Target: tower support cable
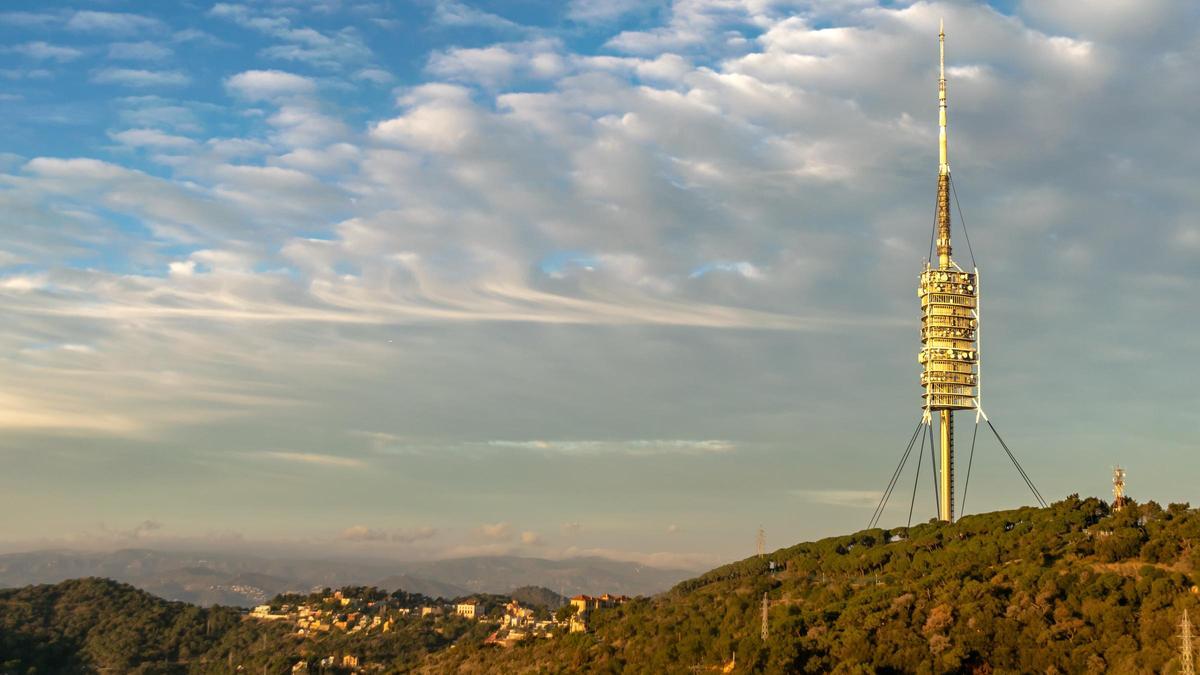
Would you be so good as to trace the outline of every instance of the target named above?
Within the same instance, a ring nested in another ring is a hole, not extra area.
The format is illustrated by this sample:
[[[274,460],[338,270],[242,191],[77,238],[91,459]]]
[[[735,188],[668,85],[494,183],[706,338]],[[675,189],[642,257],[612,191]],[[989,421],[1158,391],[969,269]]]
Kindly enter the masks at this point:
[[[960,516],[966,513],[965,507],[969,487],[969,483],[973,461],[973,457],[979,425],[979,419],[977,415],[969,455],[968,467],[966,473],[962,496],[960,508]]]
[[[895,470],[869,522],[868,529],[874,528],[880,519],[902,471],[908,460],[918,434],[921,430],[924,420],[922,419],[917,425]]]
[[[935,515],[941,515],[940,487],[938,481],[938,469],[934,444],[932,433],[932,425],[927,425],[927,432],[930,452],[932,475],[934,487]]]
[[[910,508],[908,516],[907,526],[911,527],[916,495],[918,488],[920,473],[920,469],[921,465],[920,456],[924,452],[925,438],[923,435],[922,440],[921,448],[918,454],[918,460],[916,464],[916,470],[914,478],[912,497],[910,501]]]
[[[1002,447],[1029,488],[1042,507],[1046,507],[1047,503],[1030,478],[989,419],[987,422],[989,427]]]
[[[951,191],[962,228],[964,236],[968,246],[968,250],[972,261],[972,268],[978,267],[974,257],[973,251],[966,225],[955,189],[955,183],[952,175],[949,180]]]

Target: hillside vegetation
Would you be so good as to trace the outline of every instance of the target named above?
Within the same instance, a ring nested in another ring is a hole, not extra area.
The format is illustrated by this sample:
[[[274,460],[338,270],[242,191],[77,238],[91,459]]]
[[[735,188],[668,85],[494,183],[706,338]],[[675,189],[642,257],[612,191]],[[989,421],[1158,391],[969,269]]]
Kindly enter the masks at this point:
[[[285,623],[247,619],[240,610],[221,607],[207,608],[161,599],[125,584],[104,579],[90,578],[0,591],[0,675],[116,672],[142,674],[269,672],[290,673],[294,663],[352,653],[391,672],[406,672],[419,665],[428,653],[445,649],[459,641],[466,645],[479,645],[488,633],[487,626],[451,616],[438,623],[420,619],[405,623],[389,633],[367,635],[332,632],[307,640],[295,635],[294,628]],[[431,602],[427,597],[396,592],[416,603]],[[347,590],[387,595],[382,591],[361,587]],[[328,673],[344,673],[350,669],[330,668]]]
[[[295,662],[354,652],[379,672],[546,673],[591,672],[671,673],[720,671],[737,655],[733,672],[808,673],[1178,673],[1179,621],[1184,608],[1200,621],[1200,596],[1196,587],[1200,512],[1183,505],[1132,504],[1115,514],[1103,500],[1072,497],[1044,509],[1029,508],[968,516],[953,524],[929,523],[910,528],[876,529],[799,545],[717,568],[661,595],[593,611],[586,632],[525,641],[507,649],[483,643],[496,624],[449,616],[436,621],[418,617],[387,633],[353,634],[336,631],[306,640],[282,624],[248,619],[235,609],[206,608],[163,600],[117,582],[90,578],[0,592],[0,674],[97,672],[184,673],[288,672]],[[763,593],[769,601],[769,636],[760,638]],[[430,599],[397,591],[391,598],[425,604]],[[525,589],[530,594],[557,601],[546,589]],[[358,588],[352,594],[385,594],[375,589]]]
[[[1132,504],[1115,514],[1103,500],[1071,497],[1046,509],[1030,508],[968,516],[953,524],[931,523],[908,528],[876,529],[799,545],[721,567],[678,585],[668,593],[595,613],[587,632],[516,649],[439,653],[424,666],[428,672],[619,672],[652,673],[718,670],[736,654],[736,672],[869,673],[1177,673],[1179,622],[1184,607],[1200,619],[1200,601],[1193,586],[1199,561],[1200,513],[1183,505]],[[760,639],[762,594],[769,600],[769,637]],[[769,572],[772,560],[781,571]]]

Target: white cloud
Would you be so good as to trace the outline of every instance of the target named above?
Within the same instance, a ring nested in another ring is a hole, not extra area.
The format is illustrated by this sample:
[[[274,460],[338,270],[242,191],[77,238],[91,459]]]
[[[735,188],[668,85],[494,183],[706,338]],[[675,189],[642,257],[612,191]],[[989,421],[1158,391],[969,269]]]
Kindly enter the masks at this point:
[[[542,79],[562,76],[567,70],[566,62],[559,53],[563,46],[556,40],[540,39],[525,42],[500,44],[479,48],[464,48],[456,47],[434,53],[430,58],[426,69],[435,75],[454,80],[478,83],[493,87],[504,84],[518,77]]]
[[[345,541],[364,542],[383,542],[405,544],[411,544],[435,537],[438,533],[438,529],[428,526],[424,526],[395,530],[391,530],[371,528],[361,524],[349,527],[342,531],[338,538]]]
[[[366,81],[379,85],[386,85],[392,83],[395,79],[393,75],[384,69],[378,68],[364,68],[354,74],[355,79]]]
[[[61,18],[58,14],[42,12],[12,11],[14,12],[0,12],[0,23],[11,25],[26,27],[44,27],[59,22]]]
[[[598,454],[622,454],[634,456],[643,456],[665,454],[706,454],[731,452],[736,450],[736,444],[722,440],[645,440],[611,441],[513,441],[493,440],[486,444],[494,448],[528,450],[552,453],[579,454],[585,455]]]
[[[310,148],[302,147],[277,157],[271,161],[283,166],[316,174],[329,174],[347,170],[353,167],[362,154],[358,146],[348,143],[337,143],[323,148]]]
[[[3,48],[3,51],[21,54],[35,60],[50,60],[60,62],[67,62],[75,60],[83,56],[84,52],[75,48],[51,44],[41,41],[34,41]]]
[[[263,49],[259,53],[263,58],[302,62],[321,68],[336,70],[368,61],[373,54],[354,28],[323,32],[311,28],[295,26],[288,17],[277,14],[259,13],[246,6],[218,2],[210,11],[210,15],[230,20],[243,27],[260,32],[283,42]]]
[[[628,14],[645,12],[661,3],[640,0],[571,0],[567,9],[567,17],[573,20],[586,23],[597,22],[612,22]]]
[[[40,275],[18,274],[0,277],[0,290],[15,292],[28,292],[44,288],[47,284],[46,276]]]
[[[226,80],[225,85],[230,92],[240,97],[250,100],[270,100],[287,97],[312,95],[316,90],[316,84],[312,79],[291,73],[275,70],[250,70],[234,75]]]
[[[0,69],[0,77],[11,80],[44,80],[52,78],[55,74],[51,71],[43,68],[30,68],[28,69]]]
[[[268,118],[267,122],[276,129],[275,137],[278,142],[288,147],[308,147],[326,144],[348,136],[350,131],[340,119],[329,116],[310,105],[282,105],[279,110]]]
[[[166,59],[173,55],[173,51],[168,47],[153,42],[144,41],[140,42],[121,42],[110,44],[108,52],[108,58],[116,60],[159,61]]]
[[[119,132],[110,133],[111,138],[122,144],[133,147],[146,147],[166,149],[184,149],[193,147],[196,143],[191,138],[167,134],[155,129],[130,129]]]
[[[113,84],[137,88],[162,87],[174,87],[187,85],[190,81],[187,75],[179,71],[174,71],[116,68],[106,68],[98,71],[91,76],[91,81],[98,84]]]
[[[874,508],[878,503],[881,495],[879,491],[865,490],[838,490],[816,489],[804,489],[793,491],[796,495],[811,503],[842,507],[865,508]]]
[[[368,465],[361,460],[347,457],[315,453],[290,452],[286,451],[264,451],[256,454],[264,458],[293,463],[342,468],[364,468]]]
[[[142,32],[160,30],[165,27],[163,23],[157,19],[136,14],[101,11],[80,10],[73,13],[66,23],[67,29],[84,32],[93,32],[121,36],[134,34]]]
[[[691,553],[672,551],[645,552],[603,547],[573,547],[564,548],[563,555],[568,557],[585,556],[597,556],[638,563],[652,567],[699,570],[709,569],[723,561],[722,557],[707,553]]]
[[[483,524],[476,531],[485,538],[499,540],[506,540],[512,538],[513,530],[511,524],[506,522],[497,522],[499,523]]]
[[[475,27],[506,31],[524,31],[525,27],[513,21],[492,13],[475,8],[458,0],[434,0],[434,7],[433,20],[435,24],[453,27]]]

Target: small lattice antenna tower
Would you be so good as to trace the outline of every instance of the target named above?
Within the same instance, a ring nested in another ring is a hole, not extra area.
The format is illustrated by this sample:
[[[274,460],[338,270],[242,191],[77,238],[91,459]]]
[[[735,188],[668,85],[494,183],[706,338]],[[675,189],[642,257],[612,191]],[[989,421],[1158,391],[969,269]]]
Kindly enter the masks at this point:
[[[1122,510],[1127,500],[1125,493],[1125,486],[1126,470],[1119,466],[1113,468],[1113,496],[1114,494],[1113,508],[1116,512]]]
[[[762,612],[761,635],[761,639],[765,642],[768,638],[768,612],[769,604],[767,592],[764,592],[762,599]]]
[[[765,540],[765,531],[761,525],[759,526],[757,537],[757,555],[760,559],[765,556],[766,541]]]
[[[1180,638],[1181,642],[1180,647],[1180,671],[1181,675],[1194,675],[1191,626],[1187,610],[1185,608],[1180,624]]]

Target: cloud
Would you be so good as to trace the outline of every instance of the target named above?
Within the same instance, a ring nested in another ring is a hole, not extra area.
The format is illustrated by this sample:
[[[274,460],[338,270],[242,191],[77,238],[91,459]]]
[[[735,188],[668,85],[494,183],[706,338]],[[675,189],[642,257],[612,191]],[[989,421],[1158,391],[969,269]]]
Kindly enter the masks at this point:
[[[43,68],[31,68],[27,69],[0,69],[0,77],[11,80],[46,80],[54,77],[53,71]]]
[[[352,75],[355,79],[369,82],[379,85],[387,85],[393,82],[395,78],[391,73],[381,68],[365,68]]]
[[[162,530],[163,524],[153,520],[144,520],[126,533],[127,538],[138,539],[155,532]]]
[[[35,27],[44,27],[59,22],[61,18],[58,14],[42,12],[12,11],[14,12],[0,12],[0,23],[30,28]]]
[[[457,28],[466,27],[483,28],[502,31],[523,31],[527,29],[522,25],[493,13],[484,11],[457,0],[434,0],[433,22],[438,25]]]
[[[264,451],[255,454],[264,458],[288,462],[342,468],[364,468],[368,465],[362,460],[346,457],[323,454],[280,451]]]
[[[612,22],[632,13],[646,13],[660,4],[656,2],[645,2],[645,0],[571,0],[567,8],[567,17],[572,20],[587,23],[598,22],[596,23]]]
[[[295,26],[289,18],[276,14],[259,13],[246,6],[226,3],[218,3],[210,9],[209,15],[229,20],[245,28],[254,30],[283,42],[261,49],[260,54],[263,58],[301,62],[320,68],[338,70],[368,61],[372,56],[372,52],[354,28],[323,32],[312,28]]]
[[[339,429],[375,429],[388,437],[348,439],[373,470],[355,473],[355,489],[394,491],[401,503],[426,503],[461,478],[464,457],[478,466],[444,528],[469,542],[488,507],[519,523],[546,505],[482,478],[519,470],[543,487],[564,522],[583,521],[596,549],[659,551],[664,526],[624,524],[696,494],[730,494],[717,514],[699,509],[679,527],[693,533],[699,521],[754,520],[740,505],[752,489],[786,498],[862,504],[866,495],[789,495],[787,467],[798,461],[816,485],[838,485],[877,457],[914,371],[912,276],[926,254],[931,168],[936,162],[934,33],[942,12],[951,28],[951,144],[956,184],[990,295],[994,405],[1023,420],[1031,442],[1066,420],[1152,428],[1154,400],[1131,406],[1118,394],[1132,387],[1178,403],[1192,395],[1157,354],[1194,352],[1190,315],[1178,311],[1197,292],[1194,157],[1187,143],[1196,59],[1195,19],[1148,7],[1148,32],[1019,5],[1004,15],[982,4],[806,4],[706,1],[677,3],[611,24],[528,29],[445,2],[423,63],[386,102],[364,51],[334,56],[338,43],[371,34],[339,31],[352,14],[323,14],[310,34],[297,4],[225,5],[224,28],[257,49],[328,47],[325,66],[274,50],[247,62],[232,49],[226,70],[180,69],[197,86],[118,98],[90,109],[71,104],[72,74],[50,60],[0,72],[18,83],[43,78],[13,111],[47,123],[28,125],[34,147],[61,133],[78,140],[79,156],[5,158],[0,167],[0,248],[18,261],[0,276],[0,348],[17,356],[0,364],[13,395],[0,402],[5,448],[30,476],[56,476],[48,458],[74,457],[82,435],[118,480],[153,465],[156,480],[187,495],[187,478],[229,495],[225,449],[271,435],[271,447],[342,460]],[[1052,387],[1050,373],[1081,385],[1053,425],[1028,392]],[[575,476],[622,474],[597,497],[566,492]],[[63,473],[65,502],[85,510],[92,487]],[[853,408],[880,411],[870,424],[854,423],[838,387],[870,381],[854,389]],[[103,59],[110,42],[160,38],[140,34],[67,45]],[[242,455],[234,465],[267,474],[289,460]],[[349,500],[333,506],[340,523],[373,522]],[[1148,333],[1108,319],[1115,313],[1177,329]],[[328,471],[292,471],[297,489],[321,487]],[[55,11],[45,19],[0,17],[51,28],[73,15]],[[1056,476],[1074,450],[1039,459]],[[830,444],[852,443],[814,463],[809,456]],[[1063,349],[1077,332],[1089,335],[1089,348]],[[853,507],[830,520],[854,528]],[[204,58],[207,42],[187,46],[188,57]],[[1170,447],[1170,433],[1159,429],[1155,447]],[[1026,367],[1004,368],[1016,353]]]
[[[793,491],[794,494],[811,503],[842,507],[865,508],[872,508],[876,506],[881,495],[879,491],[865,490],[839,490],[803,489]]]
[[[523,531],[520,536],[521,543],[527,545],[533,546],[534,545],[541,545],[543,541],[542,537],[537,533],[533,531]]]
[[[576,521],[562,523],[560,527],[561,530],[564,535],[573,536],[578,535],[583,529],[582,524]]]
[[[435,537],[439,533],[436,528],[425,526],[406,529],[392,530],[375,529],[362,525],[355,525],[345,529],[340,533],[338,538],[344,541],[367,542],[384,542],[410,544]]]
[[[435,75],[452,80],[480,83],[490,87],[498,86],[519,77],[533,79],[548,79],[563,75],[569,69],[566,61],[559,53],[563,46],[556,40],[540,39],[525,42],[502,44],[479,48],[466,48],[456,47],[431,54],[426,70]]]
[[[669,551],[646,552],[606,547],[573,547],[562,550],[565,557],[585,557],[596,556],[636,563],[652,567],[693,570],[706,570],[720,563],[721,557],[705,553],[693,553]]]
[[[252,70],[239,73],[225,80],[226,89],[238,96],[252,101],[267,100],[296,96],[307,96],[316,92],[316,84],[312,79],[291,73],[275,70]]]
[[[584,455],[603,454],[615,454],[633,456],[648,456],[666,454],[721,454],[734,451],[737,447],[735,443],[723,440],[639,440],[624,441],[513,441],[497,440],[489,441],[487,445],[494,448],[538,451],[540,452]]]
[[[179,71],[172,71],[119,68],[106,68],[98,71],[92,75],[90,79],[93,83],[102,84],[113,84],[136,88],[163,87],[175,87],[187,85],[191,80],[187,75]]]
[[[36,41],[5,47],[3,51],[21,54],[35,60],[65,62],[73,61],[83,56],[84,52],[75,48],[51,44],[41,41]]]
[[[146,147],[168,149],[185,149],[193,147],[196,142],[190,138],[167,134],[155,129],[131,129],[114,133],[110,132],[110,136],[119,143],[132,147]]]
[[[153,61],[160,61],[168,58],[173,55],[173,51],[168,47],[153,42],[143,41],[141,42],[121,42],[110,44],[108,52],[108,58],[116,60]]]
[[[511,524],[507,522],[499,522],[491,524],[484,524],[478,527],[476,531],[485,538],[497,540],[507,540],[512,537],[513,531]]]
[[[69,30],[100,33],[119,36],[129,35],[144,32],[161,30],[166,27],[160,20],[136,14],[86,10],[80,10],[73,13],[65,24]]]

